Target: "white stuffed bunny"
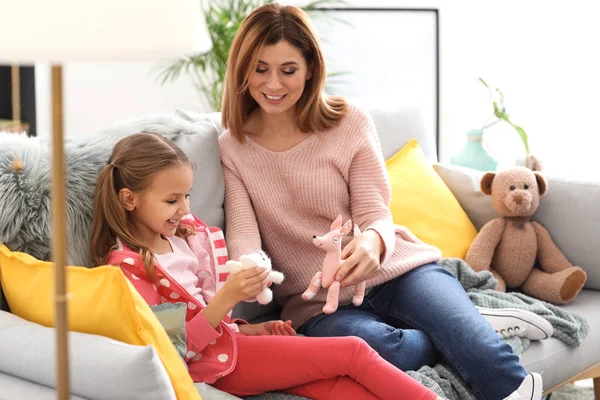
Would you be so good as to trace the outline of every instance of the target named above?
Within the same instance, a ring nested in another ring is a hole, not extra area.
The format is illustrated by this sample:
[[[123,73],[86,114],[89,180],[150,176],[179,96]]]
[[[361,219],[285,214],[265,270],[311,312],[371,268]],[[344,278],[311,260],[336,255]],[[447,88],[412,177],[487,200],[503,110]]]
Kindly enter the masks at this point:
[[[240,271],[256,267],[266,268],[269,272],[269,279],[272,283],[279,284],[284,280],[284,276],[281,272],[273,271],[270,259],[263,253],[253,253],[248,255],[244,255],[240,257],[240,261],[229,260],[226,264],[231,274],[236,274]],[[267,287],[256,297],[256,301],[261,304],[267,304],[272,301],[273,295],[271,290]]]

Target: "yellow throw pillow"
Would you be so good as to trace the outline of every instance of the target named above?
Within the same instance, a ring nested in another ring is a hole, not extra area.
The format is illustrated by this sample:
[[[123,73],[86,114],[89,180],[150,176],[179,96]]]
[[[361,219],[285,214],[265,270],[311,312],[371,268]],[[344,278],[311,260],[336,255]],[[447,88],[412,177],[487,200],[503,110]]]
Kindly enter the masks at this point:
[[[464,258],[471,243],[477,234],[477,230],[450,190],[428,162],[415,138],[408,143],[386,162],[387,171],[391,182],[392,194],[390,208],[395,224],[402,225],[408,228],[421,240],[437,247],[442,251],[443,257],[453,257]]]
[[[133,345],[153,345],[157,352],[169,376],[178,399],[201,399],[187,370],[164,329],[148,305],[118,268],[113,266],[104,266],[92,269],[68,266],[67,271],[67,291],[72,296],[68,302],[69,330],[104,336]],[[12,313],[27,320],[53,328],[55,319],[54,298],[54,263],[40,261],[25,253],[11,252],[5,245],[0,245],[0,282]]]

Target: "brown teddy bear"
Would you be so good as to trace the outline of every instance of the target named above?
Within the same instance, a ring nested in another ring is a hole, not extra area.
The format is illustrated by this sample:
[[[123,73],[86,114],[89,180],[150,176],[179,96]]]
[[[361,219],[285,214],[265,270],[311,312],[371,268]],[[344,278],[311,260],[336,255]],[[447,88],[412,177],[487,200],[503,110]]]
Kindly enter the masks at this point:
[[[582,288],[587,277],[582,269],[571,264],[553,242],[549,233],[541,224],[530,219],[539,206],[539,197],[547,192],[547,183],[540,174],[523,167],[516,167],[497,173],[489,172],[484,175],[480,184],[482,192],[492,196],[493,206],[501,216],[487,223],[476,236],[467,253],[465,260],[475,271],[490,270],[498,281],[496,290],[505,292],[507,288],[518,288],[527,295],[555,304],[564,304],[572,300]]]

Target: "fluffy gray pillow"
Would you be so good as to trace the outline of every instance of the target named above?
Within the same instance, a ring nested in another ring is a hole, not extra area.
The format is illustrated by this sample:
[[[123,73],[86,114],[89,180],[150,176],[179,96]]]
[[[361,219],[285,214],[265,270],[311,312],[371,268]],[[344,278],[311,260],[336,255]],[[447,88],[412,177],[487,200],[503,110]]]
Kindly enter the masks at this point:
[[[116,123],[89,136],[69,138],[65,142],[65,153],[67,177],[68,251],[68,264],[90,266],[89,241],[92,218],[93,194],[97,177],[100,171],[108,161],[113,147],[122,137],[142,131],[155,132],[175,141],[186,153],[195,165],[194,188],[192,192],[192,212],[209,224],[224,227],[224,213],[223,209],[224,185],[218,147],[218,128],[210,117],[200,118],[191,122],[171,112],[170,114],[142,117]],[[4,243],[13,251],[25,252],[41,260],[50,260],[51,184],[51,153],[49,139],[28,138],[24,136],[5,133],[0,133],[0,243]],[[14,171],[14,155],[19,154],[23,167],[22,171]]]

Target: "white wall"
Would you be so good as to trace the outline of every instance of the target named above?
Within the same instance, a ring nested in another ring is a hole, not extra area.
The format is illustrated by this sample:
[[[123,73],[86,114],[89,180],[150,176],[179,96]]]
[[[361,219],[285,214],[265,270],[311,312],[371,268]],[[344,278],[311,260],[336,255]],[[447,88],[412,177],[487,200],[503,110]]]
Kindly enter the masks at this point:
[[[596,138],[599,133],[597,112],[600,108],[600,61],[597,51],[600,34],[599,13],[592,0],[553,1],[531,0],[524,1],[512,0],[497,1],[485,0],[354,0],[349,3],[359,6],[438,8],[440,12],[441,99],[440,112],[441,136],[441,160],[445,161],[464,144],[465,131],[479,127],[491,111],[486,92],[476,79],[480,76],[504,91],[510,116],[530,134],[531,150],[544,162],[547,173],[595,179]],[[162,87],[148,76],[150,65],[72,65],[65,69],[66,127],[67,134],[86,134],[117,119],[178,107],[206,110],[188,78]],[[506,127],[490,130],[487,138],[503,161],[510,159],[520,147],[516,132]],[[49,131],[49,117],[48,124],[38,123],[40,132]],[[40,119],[50,114],[41,110]],[[304,0],[287,1],[298,5]]]
[[[530,0],[526,1],[509,0],[495,2],[487,1],[462,2],[461,6],[441,5],[442,43],[442,106],[444,110],[443,155],[446,159],[462,145],[461,134],[486,118],[490,110],[486,92],[476,79],[479,75],[503,90],[507,103],[507,108],[513,121],[523,127],[530,137],[530,150],[543,161],[547,173],[554,175],[578,176],[585,179],[600,180],[596,175],[597,140],[598,130],[597,115],[600,105],[598,94],[600,87],[600,59],[597,52],[600,35],[599,12],[591,7],[592,1],[576,0],[571,2]],[[488,138],[500,156],[507,157],[522,146],[512,128],[499,125],[488,133]]]
[[[151,73],[154,63],[109,63],[97,64],[71,63],[63,67],[63,82],[65,135],[89,135],[115,121],[148,114],[174,110],[179,108],[201,112],[208,110],[190,78],[185,76],[172,83],[160,84],[156,75]],[[48,135],[51,129],[50,98],[49,84],[50,80],[49,66],[45,64],[36,64],[36,105],[38,128],[38,135]]]
[[[550,174],[577,177],[588,180],[600,180],[596,175],[599,168],[595,164],[600,133],[597,114],[600,109],[600,58],[597,50],[600,37],[600,6],[590,0],[556,1],[529,0],[525,1],[515,0],[494,1],[489,0],[350,0],[351,5],[369,7],[439,8],[440,18],[440,134],[441,161],[446,161],[464,145],[466,131],[480,127],[491,113],[491,104],[488,100],[487,91],[476,81],[479,76],[503,90],[511,119],[524,128],[529,135],[531,151],[543,161],[545,171]],[[487,140],[502,163],[510,163],[522,146],[515,131],[506,125],[500,123],[486,134]],[[295,4],[306,3],[299,0]]]

